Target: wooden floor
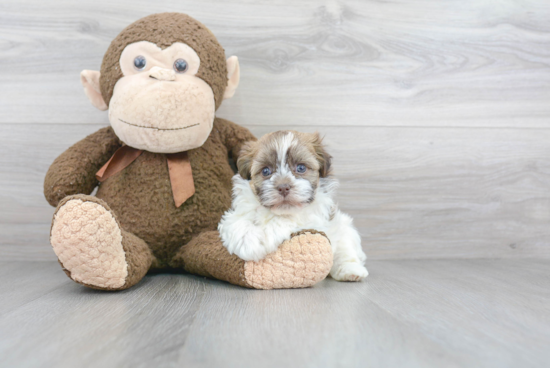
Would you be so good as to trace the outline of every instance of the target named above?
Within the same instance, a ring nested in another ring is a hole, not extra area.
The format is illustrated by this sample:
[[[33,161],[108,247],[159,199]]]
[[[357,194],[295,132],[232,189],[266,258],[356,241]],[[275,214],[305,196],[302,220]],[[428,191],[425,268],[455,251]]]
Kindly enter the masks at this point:
[[[339,283],[329,278],[311,289],[266,291],[250,290],[189,275],[168,274],[149,276],[139,285],[127,291],[112,293],[91,290],[71,282],[54,262],[3,262],[0,267],[0,367],[361,367],[548,367],[550,350],[550,260],[387,260],[369,262],[370,277],[363,283]]]

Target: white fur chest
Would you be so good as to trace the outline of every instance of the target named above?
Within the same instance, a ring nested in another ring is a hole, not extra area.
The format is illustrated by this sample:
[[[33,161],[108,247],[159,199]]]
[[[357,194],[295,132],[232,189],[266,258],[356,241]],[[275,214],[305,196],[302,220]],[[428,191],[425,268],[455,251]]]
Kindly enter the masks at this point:
[[[223,244],[232,253],[237,253],[245,257],[249,256],[254,260],[262,259],[266,254],[275,251],[280,244],[289,238],[292,233],[306,229],[314,229],[325,232],[329,231],[330,218],[334,203],[329,192],[320,187],[314,201],[306,206],[281,213],[277,213],[261,205],[250,187],[249,182],[236,175],[233,179],[233,200],[232,207],[223,217],[218,227]],[[249,255],[246,249],[262,249],[262,251],[255,251]]]

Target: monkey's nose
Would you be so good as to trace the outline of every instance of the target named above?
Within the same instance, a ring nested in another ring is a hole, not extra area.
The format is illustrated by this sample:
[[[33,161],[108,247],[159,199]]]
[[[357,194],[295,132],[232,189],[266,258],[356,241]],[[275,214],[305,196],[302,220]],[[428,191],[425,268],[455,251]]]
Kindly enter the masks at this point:
[[[277,188],[280,194],[284,197],[285,197],[289,194],[290,190],[291,189],[289,184],[281,184],[283,185],[279,185]]]
[[[152,78],[162,81],[175,81],[176,79],[176,75],[174,71],[170,69],[161,68],[157,66],[154,67],[149,70],[149,77]]]

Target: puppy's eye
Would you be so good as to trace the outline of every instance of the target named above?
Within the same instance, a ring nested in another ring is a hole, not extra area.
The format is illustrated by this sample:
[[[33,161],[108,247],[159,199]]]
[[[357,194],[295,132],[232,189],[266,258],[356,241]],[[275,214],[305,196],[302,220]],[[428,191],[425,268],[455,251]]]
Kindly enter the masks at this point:
[[[184,73],[188,68],[188,63],[183,59],[177,59],[174,63],[174,68],[176,72],[180,73]]]
[[[270,168],[266,167],[265,166],[262,170],[262,174],[265,178],[266,177],[272,174],[272,172]]]
[[[145,57],[141,56],[136,56],[134,60],[134,67],[138,70],[140,71],[144,69],[146,65],[146,61]]]
[[[296,172],[301,174],[305,173],[307,169],[305,165],[301,164],[298,164],[296,168]]]

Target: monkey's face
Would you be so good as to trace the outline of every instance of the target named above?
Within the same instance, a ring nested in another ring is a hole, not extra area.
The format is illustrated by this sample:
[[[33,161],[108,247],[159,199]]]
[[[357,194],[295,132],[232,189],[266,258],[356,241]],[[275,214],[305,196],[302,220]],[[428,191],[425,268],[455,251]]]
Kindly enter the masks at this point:
[[[127,45],[120,56],[120,66],[123,76],[115,85],[113,95],[109,105],[109,118],[112,126],[119,138],[131,147],[159,153],[171,153],[184,151],[199,147],[205,142],[211,131],[215,114],[215,100],[211,87],[196,75],[200,66],[200,59],[196,52],[186,44],[177,42],[163,50],[147,40]]]
[[[113,41],[104,56],[101,71],[84,70],[81,74],[81,80],[86,94],[94,106],[101,110],[109,110],[109,119],[116,134],[123,142],[132,147],[158,153],[177,153],[200,147],[207,139],[212,129],[216,110],[223,100],[233,96],[239,83],[239,65],[237,57],[232,56],[225,60],[225,52],[212,33],[203,24],[184,14],[178,13],[161,13],[147,16],[126,27]]]

